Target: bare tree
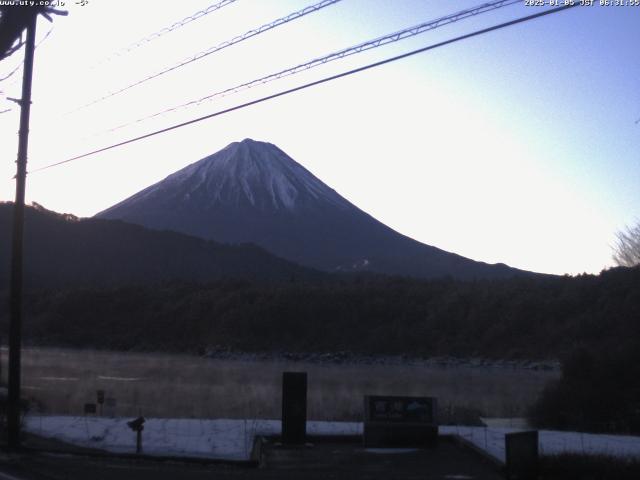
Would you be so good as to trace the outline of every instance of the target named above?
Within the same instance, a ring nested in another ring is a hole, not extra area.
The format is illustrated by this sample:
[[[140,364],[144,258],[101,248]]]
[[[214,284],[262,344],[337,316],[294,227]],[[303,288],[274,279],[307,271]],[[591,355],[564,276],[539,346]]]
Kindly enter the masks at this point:
[[[615,244],[613,247],[613,260],[617,265],[630,267],[640,265],[640,220],[635,226],[627,227],[616,234],[617,239]]]

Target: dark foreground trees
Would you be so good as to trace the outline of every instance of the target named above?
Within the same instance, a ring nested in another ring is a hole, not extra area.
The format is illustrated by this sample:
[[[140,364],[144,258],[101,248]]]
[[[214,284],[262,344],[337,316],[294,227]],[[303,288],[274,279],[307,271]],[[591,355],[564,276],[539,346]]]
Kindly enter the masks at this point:
[[[530,413],[531,423],[540,428],[570,430],[588,432],[610,432],[634,434],[640,433],[640,351],[634,343],[629,342],[614,348],[578,348],[563,361],[563,371],[561,379],[547,388]]]

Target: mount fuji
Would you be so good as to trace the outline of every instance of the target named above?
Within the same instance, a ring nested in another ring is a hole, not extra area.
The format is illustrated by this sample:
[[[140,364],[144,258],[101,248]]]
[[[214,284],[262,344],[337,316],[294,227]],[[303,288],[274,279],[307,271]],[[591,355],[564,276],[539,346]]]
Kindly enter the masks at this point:
[[[303,265],[331,272],[367,271],[427,278],[449,276],[463,279],[505,277],[530,273],[499,264],[488,264],[476,261],[418,242],[391,229],[349,202],[273,144],[247,139],[232,143],[220,151],[186,167],[97,215],[101,218],[122,220],[155,229],[170,230],[227,243],[254,243],[281,257]]]

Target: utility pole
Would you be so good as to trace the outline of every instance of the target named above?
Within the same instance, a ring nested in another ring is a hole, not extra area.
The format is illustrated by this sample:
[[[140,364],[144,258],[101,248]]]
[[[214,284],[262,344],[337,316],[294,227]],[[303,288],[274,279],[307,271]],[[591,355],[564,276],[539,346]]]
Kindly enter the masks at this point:
[[[31,16],[27,25],[27,38],[25,46],[25,53],[22,89],[22,96],[19,102],[21,108],[18,151],[17,157],[16,192],[14,208],[10,292],[9,358],[7,422],[8,432],[8,447],[16,450],[20,445],[21,356],[22,309],[23,305],[22,293],[23,283],[23,251],[24,211],[30,110],[37,16],[35,11]]]

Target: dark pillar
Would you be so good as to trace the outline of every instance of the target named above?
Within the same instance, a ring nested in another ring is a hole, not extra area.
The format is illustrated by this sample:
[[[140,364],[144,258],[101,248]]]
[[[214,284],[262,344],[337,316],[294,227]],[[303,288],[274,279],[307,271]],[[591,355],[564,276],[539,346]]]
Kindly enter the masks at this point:
[[[282,400],[282,442],[286,444],[304,444],[306,440],[307,398],[307,372],[284,372],[283,377]]]

